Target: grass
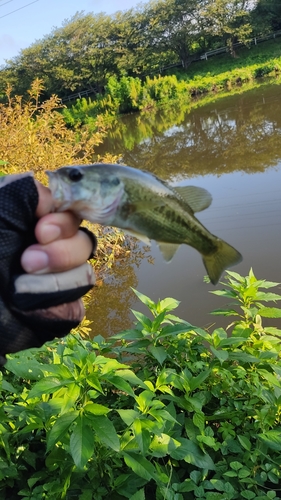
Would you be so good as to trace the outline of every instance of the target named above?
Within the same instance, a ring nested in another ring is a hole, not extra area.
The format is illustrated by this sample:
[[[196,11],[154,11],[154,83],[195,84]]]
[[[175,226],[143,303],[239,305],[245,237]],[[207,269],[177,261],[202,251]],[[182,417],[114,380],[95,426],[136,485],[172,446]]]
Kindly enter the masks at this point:
[[[178,78],[182,79],[187,77],[191,79],[195,77],[214,76],[225,72],[234,70],[238,68],[243,68],[255,64],[264,63],[281,56],[281,37],[273,40],[266,41],[256,45],[252,45],[249,47],[239,47],[236,52],[237,57],[233,58],[229,53],[220,54],[216,56],[213,56],[206,61],[205,60],[194,62],[187,70],[179,69],[176,73]],[[166,74],[175,74],[175,71],[171,71]]]

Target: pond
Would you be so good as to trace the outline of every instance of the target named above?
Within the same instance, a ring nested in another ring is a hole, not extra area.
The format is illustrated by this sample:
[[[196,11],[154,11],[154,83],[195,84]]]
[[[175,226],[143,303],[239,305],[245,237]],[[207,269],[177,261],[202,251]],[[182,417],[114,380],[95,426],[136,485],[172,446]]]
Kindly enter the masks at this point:
[[[198,214],[198,219],[213,233],[235,247],[243,256],[243,261],[231,269],[243,275],[247,274],[252,267],[257,278],[281,282],[281,264],[280,260],[281,242],[281,86],[270,84],[237,95],[233,95],[198,108],[190,110],[179,104],[139,114],[126,115],[120,118],[99,150],[99,155],[108,152],[122,156],[122,162],[133,167],[150,171],[173,184],[186,184],[204,187],[212,194],[213,202],[208,209]],[[169,264],[164,261],[157,245],[153,242],[149,250],[140,243],[139,250],[115,266],[112,274],[102,287],[95,289],[88,317],[93,320],[93,334],[109,335],[132,326],[133,317],[129,308],[145,311],[131,289],[132,286],[156,301],[160,298],[172,297],[182,301],[175,314],[198,326],[207,327],[215,323],[221,325],[229,323],[215,316],[210,316],[210,311],[222,305],[222,300],[210,293],[216,287],[203,281],[206,272],[199,253],[183,244]]]

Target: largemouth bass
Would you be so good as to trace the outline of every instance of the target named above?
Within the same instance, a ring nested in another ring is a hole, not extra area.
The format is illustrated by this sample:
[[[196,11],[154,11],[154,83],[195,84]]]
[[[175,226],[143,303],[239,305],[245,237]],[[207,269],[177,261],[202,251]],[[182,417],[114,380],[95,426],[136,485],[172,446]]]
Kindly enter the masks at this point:
[[[153,175],[147,172],[117,164],[94,164],[85,166],[68,166],[60,168],[55,172],[47,171],[49,178],[49,184],[55,203],[55,210],[60,211],[71,210],[83,219],[104,225],[118,227],[148,243],[153,239],[157,242],[164,257],[167,261],[171,260],[179,245],[186,244],[196,249],[202,256],[205,267],[212,283],[216,284],[225,269],[240,262],[242,258],[240,253],[227,243],[210,233],[193,214],[206,208],[211,204],[212,198],[206,189],[190,186],[172,186]]]

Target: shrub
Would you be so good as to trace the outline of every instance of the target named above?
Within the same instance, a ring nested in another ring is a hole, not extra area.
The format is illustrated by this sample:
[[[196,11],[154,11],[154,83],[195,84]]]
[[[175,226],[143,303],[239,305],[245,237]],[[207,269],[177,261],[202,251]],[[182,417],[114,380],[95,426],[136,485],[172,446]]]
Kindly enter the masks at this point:
[[[101,118],[96,119],[96,129],[94,134],[85,127],[75,131],[68,128],[60,111],[62,106],[56,95],[45,101],[40,103],[40,96],[43,88],[40,80],[36,80],[29,92],[30,98],[25,102],[21,96],[11,97],[11,89],[7,88],[7,104],[0,104],[1,133],[0,138],[0,158],[7,163],[4,169],[6,173],[17,173],[27,171],[35,172],[40,181],[44,178],[46,169],[52,170],[64,164],[75,164],[79,158],[79,163],[91,163],[95,146],[101,143],[105,133],[105,127]]]
[[[179,303],[170,297],[157,303],[136,291],[138,298],[150,309],[151,317],[135,311],[136,326],[106,341],[101,335],[91,340],[83,340],[77,332],[60,341],[51,343],[38,350],[31,350],[10,356],[1,378],[0,471],[0,490],[3,498],[46,499],[126,499],[216,500],[245,499],[265,500],[276,499],[281,480],[280,407],[281,390],[280,331],[277,327],[263,327],[262,318],[281,317],[281,309],[262,305],[270,301],[280,300],[281,296],[266,290],[278,284],[256,279],[252,270],[246,278],[228,271],[224,289],[213,292],[232,301],[232,305],[216,310],[216,314],[235,317],[228,329],[217,328],[211,333],[191,325],[173,315],[172,311]]]

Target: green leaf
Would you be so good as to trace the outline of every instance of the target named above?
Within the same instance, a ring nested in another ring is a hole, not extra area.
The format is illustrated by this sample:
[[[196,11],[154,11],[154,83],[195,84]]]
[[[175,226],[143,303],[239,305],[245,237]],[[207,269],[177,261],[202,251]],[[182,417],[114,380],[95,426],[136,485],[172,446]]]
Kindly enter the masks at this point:
[[[75,383],[71,383],[68,387],[63,402],[61,409],[61,413],[64,413],[70,410],[75,404],[77,400],[80,396],[80,389],[79,385]]]
[[[256,494],[253,491],[249,490],[245,490],[247,491],[242,491],[241,493],[242,497],[248,500],[252,500],[252,499],[256,498]]]
[[[162,328],[161,333],[157,338],[160,339],[164,338],[166,336],[174,336],[184,333],[182,334],[189,332],[190,330],[194,330],[195,332],[195,327],[191,326],[193,325],[179,323],[181,324],[179,324],[167,325]],[[210,335],[206,334],[207,335],[210,337]]]
[[[153,346],[149,347],[149,351],[152,355],[158,362],[161,366],[167,357],[167,353],[165,348],[161,346],[157,347],[152,345]]]
[[[239,316],[238,312],[233,309],[225,309],[219,308],[219,309],[212,310],[210,314],[215,315],[230,316],[234,315],[235,316]]]
[[[109,447],[118,452],[120,449],[120,441],[113,424],[106,416],[88,415],[88,417],[91,417],[91,424],[96,433],[98,439],[104,444]]]
[[[262,292],[258,291],[256,295],[256,300],[268,302],[269,301],[274,301],[281,300],[281,295],[276,294],[267,292]]]
[[[191,441],[184,438],[176,438],[182,444],[176,450],[171,451],[171,457],[177,460],[185,460],[186,462],[196,466],[196,467],[203,468],[210,470],[215,470],[215,466],[210,456],[202,451],[199,446]]]
[[[220,296],[231,298],[235,298],[237,297],[237,293],[235,291],[231,290],[221,289],[223,290],[219,290],[211,291],[209,292],[215,295]]]
[[[250,476],[251,475],[251,471],[247,468],[243,468],[239,470],[238,475],[239,479],[242,479]]]
[[[8,391],[12,393],[16,393],[19,391],[13,387],[9,382],[4,379],[3,379],[1,383],[0,384],[2,390]]]
[[[247,340],[246,338],[242,337],[228,337],[230,338],[223,339],[219,342],[218,346],[221,348],[231,346],[235,346],[246,342]]]
[[[130,329],[121,332],[115,335],[110,337],[111,339],[120,340],[118,339],[127,340],[143,339],[143,334],[140,330],[134,329]]]
[[[58,417],[53,426],[50,432],[47,436],[47,452],[51,450],[55,445],[58,441],[60,441],[71,425],[78,417],[80,412],[76,411],[72,411],[68,413],[66,413]]]
[[[229,355],[229,359],[237,361],[241,363],[256,363],[260,362],[260,359],[256,357],[246,353],[242,352],[230,352]]]
[[[243,436],[237,435],[237,437],[240,443],[243,447],[244,448],[249,451],[251,450],[251,443],[249,439],[247,437]]]
[[[197,376],[190,379],[189,382],[190,390],[193,391],[198,388],[209,375],[210,375],[211,371],[210,369],[209,369],[202,372]]]
[[[38,397],[44,394],[49,394],[55,392],[66,385],[66,381],[64,379],[63,381],[57,378],[53,377],[47,377],[37,382],[33,387],[29,393],[28,397],[31,398]],[[69,381],[70,383],[73,381]]]
[[[86,379],[87,383],[92,387],[102,394],[103,394],[103,390],[99,379],[97,375],[95,374],[90,374]]]
[[[210,346],[211,351],[212,351],[216,358],[218,358],[221,363],[221,364],[229,358],[229,355],[227,351],[219,350],[215,349],[214,347]]]
[[[235,471],[237,471],[243,467],[243,463],[242,465],[241,463],[237,461],[232,461],[234,462],[230,462],[230,467]]]
[[[165,298],[159,302],[160,311],[166,310],[164,311],[170,311],[175,309],[180,305],[180,301],[177,300],[172,298]]]
[[[142,303],[146,305],[150,310],[154,310],[156,307],[156,305],[150,298],[131,287],[131,288],[136,295]]]
[[[122,419],[126,424],[128,426],[130,426],[136,418],[137,418],[141,415],[137,411],[129,409],[125,410],[119,409],[121,410],[117,410],[117,411]]]
[[[122,369],[118,371],[118,375],[126,380],[132,385],[137,387],[141,387],[145,389],[147,389],[147,387],[145,384],[132,370],[126,369],[124,370]]]
[[[145,429],[142,425],[143,421],[137,418],[134,422],[132,427],[135,435],[136,440],[141,452],[144,456],[147,452],[151,443],[150,432]]]
[[[272,307],[273,308],[268,307],[264,307],[264,308],[259,309],[259,315],[263,317],[272,318],[281,318],[281,309]]]
[[[261,434],[258,435],[259,439],[260,439],[271,449],[277,451],[281,451],[281,429],[277,429],[273,430],[270,430]]]
[[[269,383],[278,387],[280,387],[280,382],[275,374],[272,373],[264,369],[259,369],[258,372],[261,375],[269,382],[271,382]]]
[[[245,280],[245,278],[243,277],[238,273],[231,271],[228,270],[226,271],[227,275],[228,275],[237,280],[238,282],[243,283]]]
[[[128,499],[130,500],[145,500],[145,494],[144,489],[142,489],[138,491],[133,495]]]
[[[5,365],[5,369],[6,369],[16,375],[17,377],[22,378],[29,380],[37,380],[41,377],[43,377],[43,373],[42,371],[43,365],[36,361],[35,359],[31,359],[31,354],[30,356],[21,354],[17,355],[8,359]]]
[[[276,287],[280,285],[280,283],[276,282],[266,281],[262,281],[261,288],[267,288],[265,289]]]
[[[146,330],[148,334],[149,332],[150,334],[152,327],[152,322],[147,316],[140,312],[133,310],[131,310],[134,315],[136,318]]]
[[[104,415],[110,412],[111,410],[105,406],[100,404],[90,402],[85,405],[84,408],[85,413],[89,412],[95,415]]]
[[[70,449],[71,455],[76,466],[81,469],[84,467],[92,455],[94,451],[94,441],[92,429],[85,423],[85,419],[81,416],[79,416],[75,427],[70,437]]]
[[[118,389],[132,396],[134,396],[134,392],[130,384],[120,376],[115,375],[117,376],[112,376],[108,377],[108,381]]]
[[[124,458],[126,465],[132,469],[134,473],[146,480],[149,481],[152,479],[156,480],[156,471],[152,463],[147,460],[146,458],[141,455],[135,454],[129,454],[124,452]]]
[[[198,413],[200,412],[193,414],[193,422],[195,426],[199,428],[200,431],[203,431],[205,426],[205,416],[202,412]]]

